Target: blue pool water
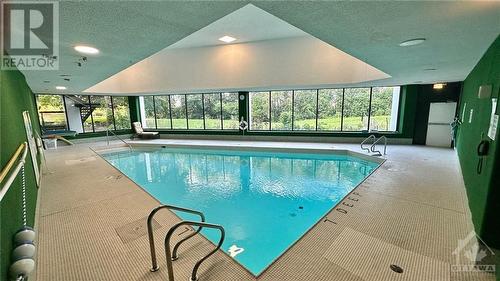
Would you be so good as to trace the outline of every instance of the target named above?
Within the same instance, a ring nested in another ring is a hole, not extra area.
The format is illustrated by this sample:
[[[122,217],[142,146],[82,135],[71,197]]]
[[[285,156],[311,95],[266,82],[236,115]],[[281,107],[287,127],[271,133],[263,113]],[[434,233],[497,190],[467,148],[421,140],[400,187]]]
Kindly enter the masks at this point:
[[[163,148],[156,150],[132,151],[104,154],[103,157],[162,203],[200,210],[204,213],[208,222],[222,225],[226,231],[226,238],[222,248],[227,254],[232,245],[245,249],[233,258],[255,275],[259,274],[297,240],[366,177],[378,164],[350,156],[330,154],[309,154],[245,151],[233,151],[169,148]],[[211,242],[218,243],[218,232],[209,229],[201,231]],[[198,218],[182,213],[177,214],[184,219],[196,220]]]

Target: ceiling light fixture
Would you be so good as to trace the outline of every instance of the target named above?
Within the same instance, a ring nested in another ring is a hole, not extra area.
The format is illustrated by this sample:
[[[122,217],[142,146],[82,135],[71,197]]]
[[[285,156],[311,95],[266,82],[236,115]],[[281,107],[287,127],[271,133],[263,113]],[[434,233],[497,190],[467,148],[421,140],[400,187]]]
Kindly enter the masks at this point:
[[[222,37],[217,40],[227,43],[230,43],[236,40],[236,38],[226,35]]]
[[[444,83],[435,83],[437,84],[433,84],[433,89],[435,89],[439,90],[443,89],[446,84]]]
[[[56,86],[56,89],[59,90],[65,90],[68,89],[64,86]]]
[[[78,45],[74,47],[74,48],[77,52],[85,54],[98,54],[99,52],[100,51],[96,48],[88,46],[80,45]]]
[[[412,46],[417,45],[422,43],[427,40],[424,38],[416,38],[408,40],[407,40],[400,43],[399,46],[404,47]]]

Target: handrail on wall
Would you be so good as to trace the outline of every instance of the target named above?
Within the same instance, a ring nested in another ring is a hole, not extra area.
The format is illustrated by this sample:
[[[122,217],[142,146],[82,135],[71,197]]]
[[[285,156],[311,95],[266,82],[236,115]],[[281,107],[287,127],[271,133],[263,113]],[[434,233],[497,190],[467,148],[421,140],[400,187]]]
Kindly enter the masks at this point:
[[[28,149],[28,146],[26,142],[23,142],[17,149],[0,173],[0,184],[5,179],[11,170],[19,156],[22,153],[20,160],[15,167],[13,171],[7,179],[5,183],[0,190],[0,202],[7,192],[15,178],[16,178],[23,165],[24,165]]]

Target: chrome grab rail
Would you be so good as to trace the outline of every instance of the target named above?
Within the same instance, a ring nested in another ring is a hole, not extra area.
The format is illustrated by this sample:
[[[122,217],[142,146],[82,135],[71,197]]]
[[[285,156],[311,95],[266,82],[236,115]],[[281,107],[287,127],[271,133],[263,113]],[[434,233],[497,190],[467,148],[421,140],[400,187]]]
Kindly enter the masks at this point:
[[[381,141],[382,140],[384,140],[384,151],[383,155],[386,155],[387,139],[387,137],[386,136],[382,136],[379,138],[371,145],[370,150],[375,153],[375,152],[379,154],[380,155],[382,155],[380,151],[376,150],[375,149],[375,145]]]
[[[109,140],[109,133],[113,133],[111,134],[113,135],[119,140],[126,144],[130,149],[131,150],[132,150],[132,146],[120,137],[115,133],[108,128],[106,128],[106,135],[107,145],[109,146],[110,141]]]
[[[373,142],[377,141],[376,140],[375,134],[374,136],[373,134],[371,135],[366,138],[361,142],[360,146],[362,150],[367,150],[368,154],[370,152],[370,148],[363,147],[364,144],[370,140],[373,139]]]
[[[215,249],[210,252],[198,261],[195,265],[192,272],[191,276],[190,281],[194,281],[198,280],[196,273],[202,262],[215,253],[219,250],[223,243],[225,236],[225,232],[223,227],[219,225],[206,223],[202,222],[186,221],[181,221],[172,227],[167,233],[165,239],[165,251],[167,266],[168,275],[169,281],[174,281],[174,276],[173,272],[172,259],[170,249],[170,239],[172,235],[176,229],[183,225],[194,225],[199,227],[199,228],[203,227],[208,228],[218,229],[221,233],[221,237]]]
[[[13,170],[13,171],[7,179],[4,184],[0,190],[0,202],[7,192],[23,166],[24,166],[26,159],[28,148],[27,142],[23,142],[17,149],[11,158],[3,169],[0,173],[0,182],[2,182],[4,178],[8,175],[14,164],[19,157],[22,152],[22,154],[19,161]]]
[[[153,272],[158,270],[158,268],[155,248],[154,241],[152,222],[154,216],[159,210],[164,209],[175,210],[193,214],[200,216],[201,222],[205,222],[205,217],[203,213],[198,211],[180,207],[169,205],[162,205],[153,209],[150,213],[147,220],[147,224],[149,241],[151,254],[152,263],[152,267],[150,270]],[[202,227],[200,225],[197,230],[193,233],[187,236],[181,240],[174,246],[172,258],[173,260],[177,259],[177,251],[180,245],[187,240],[195,235],[201,231]]]

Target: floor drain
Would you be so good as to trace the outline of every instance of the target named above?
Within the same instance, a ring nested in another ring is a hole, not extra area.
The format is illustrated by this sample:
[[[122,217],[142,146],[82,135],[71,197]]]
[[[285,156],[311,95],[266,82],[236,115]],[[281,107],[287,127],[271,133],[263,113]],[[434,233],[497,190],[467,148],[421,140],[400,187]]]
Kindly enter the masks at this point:
[[[396,265],[392,264],[391,263],[390,268],[391,270],[397,273],[403,273],[403,269],[400,267]]]

